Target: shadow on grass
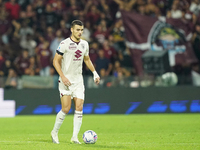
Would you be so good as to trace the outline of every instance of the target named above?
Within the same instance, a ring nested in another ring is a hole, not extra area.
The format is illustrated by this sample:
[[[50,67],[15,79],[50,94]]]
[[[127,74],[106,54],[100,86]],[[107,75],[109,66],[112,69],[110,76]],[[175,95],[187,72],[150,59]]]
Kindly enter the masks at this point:
[[[123,146],[111,146],[105,145],[91,144],[83,144],[80,146],[84,147],[88,147],[93,148],[91,147],[99,149],[97,148],[101,149],[103,148],[116,149],[127,149],[127,147]]]
[[[119,145],[118,146],[116,145],[117,146],[109,145],[111,146],[107,145],[100,145],[96,143],[97,144],[88,144],[82,143],[81,145],[77,144],[71,144],[70,142],[64,141],[60,141],[60,144],[58,145],[62,144],[60,145],[64,144],[74,146],[79,146],[85,149],[88,148],[103,149],[103,148],[116,149],[129,149],[125,146]],[[48,143],[55,144],[53,143],[52,143],[51,139],[42,139],[40,140],[32,140],[33,142],[44,143]]]
[[[11,142],[7,143],[0,143],[0,146],[19,146],[23,145],[27,145],[27,143],[16,143],[18,142],[14,143],[9,143]],[[0,148],[0,150],[1,150],[1,147]]]
[[[52,140],[50,139],[43,139],[39,140],[34,140],[32,141],[38,142],[51,143],[52,143]]]
[[[24,143],[52,143],[52,142],[51,138],[47,139],[41,139],[37,138],[39,139],[31,139],[27,141],[24,141]],[[1,149],[0,148],[0,150],[1,150]]]

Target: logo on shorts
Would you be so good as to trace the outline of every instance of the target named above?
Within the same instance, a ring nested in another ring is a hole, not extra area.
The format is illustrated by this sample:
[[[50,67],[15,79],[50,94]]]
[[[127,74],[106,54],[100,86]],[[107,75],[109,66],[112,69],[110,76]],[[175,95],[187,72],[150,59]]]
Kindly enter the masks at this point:
[[[77,54],[75,56],[77,59],[82,56],[81,53],[83,53],[79,50],[78,49],[75,53]]]

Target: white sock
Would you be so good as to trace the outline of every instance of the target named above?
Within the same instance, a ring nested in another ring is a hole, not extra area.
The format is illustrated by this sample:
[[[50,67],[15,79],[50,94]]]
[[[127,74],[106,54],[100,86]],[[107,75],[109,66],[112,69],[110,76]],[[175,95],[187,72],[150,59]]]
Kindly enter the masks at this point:
[[[81,111],[76,111],[75,109],[73,124],[73,138],[76,139],[80,130],[81,124],[82,124],[82,120],[83,112]]]
[[[58,133],[59,130],[61,125],[62,125],[63,121],[64,121],[65,117],[66,114],[61,110],[60,110],[57,115],[56,118],[53,130],[54,131]]]

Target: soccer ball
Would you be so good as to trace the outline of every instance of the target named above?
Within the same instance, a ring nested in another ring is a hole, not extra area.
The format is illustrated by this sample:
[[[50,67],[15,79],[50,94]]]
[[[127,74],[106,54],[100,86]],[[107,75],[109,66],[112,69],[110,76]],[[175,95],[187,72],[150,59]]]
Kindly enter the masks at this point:
[[[88,144],[92,144],[96,143],[97,139],[97,135],[94,131],[90,130],[86,130],[88,131],[85,131],[83,135],[83,139],[84,143]]]

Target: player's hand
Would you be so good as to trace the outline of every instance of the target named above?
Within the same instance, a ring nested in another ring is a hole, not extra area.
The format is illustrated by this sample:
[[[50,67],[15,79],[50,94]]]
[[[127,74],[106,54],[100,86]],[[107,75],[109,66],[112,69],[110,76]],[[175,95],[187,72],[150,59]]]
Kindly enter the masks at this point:
[[[97,78],[93,81],[97,84],[101,83],[100,82],[100,77]]]
[[[71,84],[71,83],[64,75],[62,78],[61,76],[62,82],[63,82],[65,86],[70,86]]]
[[[93,73],[93,78],[95,83],[98,84],[99,84],[100,80],[100,78],[97,72],[95,70]]]

